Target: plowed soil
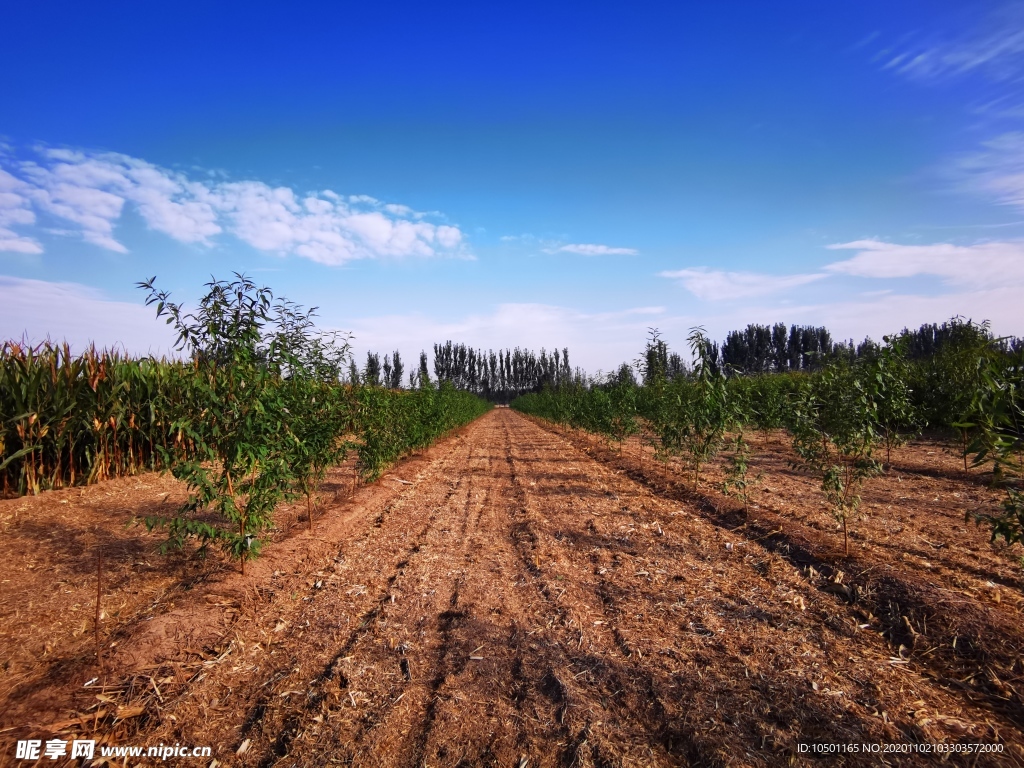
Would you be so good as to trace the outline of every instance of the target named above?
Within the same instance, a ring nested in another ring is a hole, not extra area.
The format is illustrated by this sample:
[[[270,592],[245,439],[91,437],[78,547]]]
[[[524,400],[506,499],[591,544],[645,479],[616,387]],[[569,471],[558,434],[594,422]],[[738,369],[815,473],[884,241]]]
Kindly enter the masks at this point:
[[[657,464],[639,443],[616,452],[596,440],[497,409],[429,451],[402,463],[377,484],[339,498],[308,531],[284,535],[242,576],[220,562],[182,574],[163,564],[111,586],[103,601],[125,601],[124,617],[103,631],[103,669],[90,651],[90,624],[69,616],[52,617],[50,648],[40,656],[32,630],[12,630],[9,592],[0,593],[5,620],[0,762],[13,762],[13,738],[96,738],[109,743],[210,745],[220,766],[456,766],[897,765],[1024,765],[1019,562],[964,519],[963,507],[994,508],[997,499],[978,478],[965,478],[937,447],[921,444],[898,453],[888,474],[864,494],[868,519],[856,521],[848,559],[811,479],[790,471],[784,443],[756,444],[755,469],[765,475],[747,514],[715,489],[721,468],[713,466],[695,491],[678,466]],[[69,545],[26,522],[61,499],[44,497],[0,502],[0,516],[17,508],[21,524],[7,523],[11,535],[38,539],[32,570],[12,574],[21,600],[31,582],[45,604],[49,561]],[[62,587],[87,612],[96,576],[86,566]],[[939,745],[982,744],[1002,752],[926,752]],[[143,563],[158,560],[134,528],[132,557]],[[109,524],[118,530],[131,505],[121,498]],[[173,483],[149,475],[121,483]],[[858,752],[814,752],[818,750],[857,744]],[[113,574],[126,560],[112,553]]]

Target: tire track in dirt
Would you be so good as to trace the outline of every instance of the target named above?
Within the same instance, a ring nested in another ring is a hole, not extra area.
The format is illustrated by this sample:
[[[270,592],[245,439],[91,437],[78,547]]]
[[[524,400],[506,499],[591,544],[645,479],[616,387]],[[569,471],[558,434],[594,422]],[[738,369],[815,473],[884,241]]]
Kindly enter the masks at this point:
[[[476,492],[481,462],[487,461],[480,446],[474,446],[474,454],[467,458],[467,469],[460,473],[460,485],[466,479],[457,497],[450,497],[438,515],[426,549],[435,553],[419,561],[417,570],[408,574],[408,581],[423,598],[407,599],[385,606],[385,619],[353,654],[362,657],[366,668],[379,671],[389,663],[388,659],[375,658],[380,648],[386,648],[390,657],[401,656],[397,663],[404,680],[382,697],[379,690],[371,693],[367,706],[368,712],[355,722],[342,721],[334,730],[334,738],[345,744],[339,752],[357,764],[392,765],[390,756],[401,755],[406,760],[422,751],[435,716],[437,694],[448,673],[453,632],[464,615],[460,607],[459,593],[465,570],[458,568],[438,574],[437,563],[447,553],[465,553],[476,532],[474,521],[479,519],[478,506],[487,502],[488,494]],[[312,755],[302,749],[297,753],[303,760],[320,759],[316,746]],[[335,743],[328,751],[337,757],[339,750]],[[421,593],[422,585],[434,586],[429,592]],[[457,530],[455,543],[448,536]]]
[[[341,647],[314,682],[303,713],[283,718],[282,730],[270,751],[265,753],[261,764],[268,765],[288,753],[294,737],[311,723],[314,727],[340,712],[345,705],[344,693],[347,689],[352,709],[360,708],[360,716],[344,736],[348,751],[355,760],[365,751],[363,742],[367,734],[376,731],[398,701],[412,702],[416,697],[416,686],[392,685],[388,691],[376,690],[364,691],[355,689],[368,676],[365,669],[353,670],[364,656],[372,657],[381,647],[381,627],[394,625],[394,615],[406,601],[396,604],[395,597],[403,592],[411,593],[418,584],[433,577],[433,552],[448,549],[447,537],[462,520],[459,549],[465,549],[473,518],[472,509],[475,497],[473,472],[456,472],[457,479],[443,499],[436,503],[414,549],[417,557],[404,560],[400,571],[389,580],[383,596]],[[387,668],[393,664],[408,684],[413,678],[424,679],[419,660],[436,653],[435,667],[444,663],[446,640],[445,623],[451,625],[458,615],[454,610],[443,611],[444,606],[454,607],[458,600],[456,577],[447,589],[436,586],[417,601],[416,610],[425,613],[416,623],[422,625],[427,615],[440,615],[441,635],[401,643],[391,640],[386,643],[388,660],[376,659],[379,677],[388,677]],[[474,445],[464,458],[470,468],[474,463]],[[420,653],[416,649],[437,645],[438,649]],[[427,667],[426,678],[437,680],[438,676]],[[450,466],[441,476],[446,479],[452,475]],[[461,507],[463,514],[453,514]]]
[[[480,496],[475,484],[468,489],[468,505],[461,510],[468,534],[453,551],[463,558],[471,558],[473,568],[451,571],[453,589],[447,605],[436,616],[433,666],[420,693],[409,686],[400,695],[403,701],[367,730],[360,724],[319,736],[311,746],[297,744],[289,759],[306,765],[328,757],[358,765],[517,765],[525,757],[534,765],[602,765],[588,742],[590,724],[601,719],[584,720],[576,715],[577,708],[601,706],[574,693],[563,640],[552,632],[561,612],[551,601],[536,594],[512,544],[514,520],[523,510],[515,497],[506,455],[512,450],[506,430],[490,430],[483,451],[491,457],[481,479],[487,490]],[[401,625],[416,619],[388,606],[393,632],[402,635]],[[381,643],[364,649],[371,656]],[[457,558],[450,558],[443,568],[457,564]],[[393,692],[383,699],[399,699]]]
[[[416,760],[408,764],[517,765],[526,757],[535,766],[565,764],[558,757],[562,750],[552,750],[550,740],[567,741],[571,735],[564,724],[564,696],[550,667],[522,651],[526,638],[534,633],[524,631],[524,626],[539,626],[550,620],[548,606],[529,597],[526,574],[518,568],[514,550],[509,545],[513,517],[520,512],[506,460],[509,450],[507,431],[499,420],[490,431],[489,449],[493,502],[480,507],[481,518],[478,529],[486,546],[480,549],[477,567],[467,574],[460,588],[461,619],[454,628],[451,666],[438,690],[430,731]],[[490,727],[483,732],[465,727],[465,723],[488,723]]]
[[[422,685],[406,687],[401,706],[392,707],[374,729],[335,730],[326,749],[322,738],[312,750],[301,750],[290,756],[306,763],[332,755],[339,760],[339,750],[352,764],[417,766],[431,764],[500,765],[518,764],[520,755],[542,750],[516,723],[519,718],[512,696],[481,690],[481,684],[503,686],[514,677],[516,624],[524,611],[515,598],[500,586],[513,581],[504,564],[512,561],[491,549],[497,530],[507,526],[507,512],[501,500],[507,497],[508,480],[495,471],[495,457],[503,446],[495,442],[493,427],[485,431],[479,465],[468,467],[475,481],[469,485],[461,514],[460,533],[450,559],[441,567],[464,566],[450,571],[451,595],[446,605],[436,605],[435,640],[430,644],[433,661]],[[395,610],[392,631],[401,636],[408,625],[417,623],[415,616]],[[475,731],[480,722],[502,722],[502,729],[482,734]]]
[[[398,580],[421,550],[434,523],[434,513],[421,514],[423,509],[441,509],[458,491],[459,483],[447,480],[472,448],[468,442],[456,438],[451,449],[423,470],[414,484],[387,502],[375,517],[367,517],[367,527],[354,541],[341,547],[333,572],[321,581],[321,590],[312,585],[304,601],[293,607],[278,601],[236,634],[234,667],[223,664],[212,670],[202,684],[194,687],[176,709],[183,710],[177,719],[185,724],[194,718],[197,708],[201,715],[200,733],[205,737],[218,736],[235,749],[248,738],[248,748],[243,754],[243,763],[259,764],[278,752],[286,752],[296,726],[297,711],[305,711],[334,665],[375,622]],[[303,706],[291,706],[283,690],[310,687]],[[167,717],[163,725],[179,742],[192,735]],[[275,616],[288,616],[289,622],[278,621],[278,627],[267,629],[264,621]],[[400,530],[393,530],[388,521],[401,517]],[[263,664],[249,662],[250,654],[266,660]],[[419,521],[419,530],[415,533],[409,530]],[[287,631],[274,633],[283,624]],[[276,645],[285,652],[271,650]]]
[[[619,619],[624,618],[609,588],[609,581],[598,576],[601,569],[593,568],[595,579],[579,592],[572,586],[564,588],[557,598],[561,598],[568,592],[577,592],[572,602],[591,615],[601,615],[605,618],[593,623],[608,628],[609,635],[599,631],[587,636],[588,652],[569,653],[570,665],[582,666],[591,685],[580,698],[607,700],[613,706],[598,722],[617,720],[629,724],[637,742],[648,751],[636,758],[647,764],[655,764],[652,746],[661,747],[663,761],[675,765],[681,760],[692,764],[713,765],[721,762],[714,749],[701,744],[692,731],[678,724],[677,718],[663,700],[640,650],[635,650],[625,635],[630,632]],[[571,531],[557,530],[549,538],[531,529],[524,538],[532,543],[534,552],[544,553],[532,555],[537,577],[544,577],[540,561],[559,560],[557,550],[564,545],[573,546],[582,538]],[[610,749],[601,750],[601,743],[591,738],[594,763],[599,764]],[[614,542],[614,546],[626,556],[637,554],[627,539]],[[581,627],[576,642],[565,642],[568,648],[582,648],[584,635]],[[540,581],[540,588],[546,598],[551,599],[552,583]],[[580,582],[557,574],[554,578],[572,585]],[[572,462],[562,474],[568,476],[577,462]],[[620,746],[622,734],[616,734],[615,746]],[[570,618],[567,626],[583,626]],[[579,476],[589,477],[593,483],[593,474],[580,472]],[[618,501],[616,494],[607,493],[613,500]],[[625,755],[617,754],[615,758],[624,759]],[[674,557],[681,552],[670,552]]]
[[[615,695],[620,692],[621,676],[612,672],[611,678],[616,687],[600,686],[599,691],[578,683],[579,674],[600,675],[608,669],[603,657],[622,650],[621,638],[616,631],[611,642],[599,633],[591,638],[586,652],[581,650],[585,638],[582,621],[575,619],[558,605],[568,589],[568,585],[557,595],[553,594],[551,582],[545,576],[542,559],[547,560],[548,551],[536,529],[542,515],[519,476],[535,474],[529,469],[520,469],[516,460],[510,424],[506,424],[508,451],[507,459],[518,504],[521,510],[513,541],[520,559],[541,599],[553,607],[558,621],[549,623],[548,628],[561,636],[551,643],[561,649],[562,669],[582,668],[583,672],[565,675],[568,685],[549,667],[542,684],[562,706],[560,720],[564,725],[566,713],[577,702],[587,702],[589,711],[576,726],[568,741],[569,747],[562,762],[566,765],[603,765],[607,760],[635,757],[650,765],[676,765],[681,758],[693,763],[706,762],[690,739],[684,735],[675,741],[663,740],[661,754],[656,755],[638,734],[651,734],[639,715],[628,707],[617,706]],[[516,446],[537,447],[537,434],[527,435],[521,424],[513,424]],[[600,725],[618,721],[621,725],[610,735],[594,733],[594,722]],[[584,603],[594,596],[581,592],[576,598]],[[596,712],[594,702],[600,702]],[[528,480],[533,486],[538,481]]]
[[[277,736],[260,762],[260,766],[269,766],[288,754],[293,739],[308,722],[317,723],[316,718],[325,718],[343,706],[346,690],[353,708],[358,708],[357,694],[364,694],[354,687],[359,678],[345,666],[364,651],[361,646],[378,642],[379,627],[390,622],[391,606],[406,582],[411,581],[424,570],[430,571],[430,552],[440,547],[453,522],[448,515],[455,501],[464,506],[472,491],[472,474],[459,473],[439,502],[426,504],[431,511],[416,540],[389,578],[378,599],[361,618],[360,622],[312,682],[303,711],[286,714]],[[376,697],[377,706],[365,706],[361,715],[360,728],[349,734],[349,740],[358,744],[361,731],[371,730],[404,692],[396,696]],[[474,446],[467,443],[465,457],[460,453],[456,465],[465,462],[471,465]],[[428,610],[437,610],[442,590],[434,589]],[[447,599],[449,605],[457,601],[457,587],[453,586]],[[383,528],[383,521],[378,518],[374,525],[375,529]],[[445,478],[450,472],[450,466],[446,471],[436,473]],[[409,664],[407,660],[403,675],[408,676]],[[377,567],[377,563],[369,562],[371,568]],[[394,666],[403,669],[399,661]],[[359,578],[368,582],[372,578]]]

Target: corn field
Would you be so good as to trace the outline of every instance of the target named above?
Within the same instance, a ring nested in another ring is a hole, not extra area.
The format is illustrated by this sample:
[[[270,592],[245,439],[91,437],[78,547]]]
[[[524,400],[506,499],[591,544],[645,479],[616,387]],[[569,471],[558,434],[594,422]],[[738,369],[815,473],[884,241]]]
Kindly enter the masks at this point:
[[[0,347],[0,491],[5,496],[30,494],[171,467],[174,462],[195,454],[195,433],[207,408],[195,391],[195,365],[188,362],[127,357],[115,351],[89,349],[76,357],[66,345],[43,344],[34,347],[9,341]],[[445,385],[397,392],[376,387],[308,382],[301,389],[289,381],[286,398],[295,405],[301,398],[318,396],[329,409],[330,425],[340,434],[351,435],[362,478],[372,480],[406,452],[430,444],[436,437],[482,414],[488,406],[477,397]]]
[[[0,349],[0,488],[4,495],[32,493],[163,468],[168,450],[187,450],[188,445],[172,430],[170,415],[182,409],[181,395],[187,367],[184,363],[150,359],[131,359],[118,353],[91,348],[76,357],[66,345],[44,344],[34,347],[7,341]]]

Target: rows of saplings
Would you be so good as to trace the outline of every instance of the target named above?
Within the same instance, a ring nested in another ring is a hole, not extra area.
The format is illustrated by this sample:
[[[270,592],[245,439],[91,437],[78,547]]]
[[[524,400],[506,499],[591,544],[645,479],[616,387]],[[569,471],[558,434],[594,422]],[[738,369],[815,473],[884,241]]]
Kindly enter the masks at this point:
[[[675,364],[655,332],[639,364],[643,377],[642,387],[625,371],[604,381],[528,394],[511,403],[519,411],[605,436],[620,445],[628,437],[640,432],[661,461],[680,456],[696,489],[703,467],[724,448],[727,459],[723,490],[741,500],[745,510],[753,478],[747,476],[751,450],[746,436],[750,430],[788,430],[799,467],[817,477],[831,512],[842,527],[845,551],[848,556],[848,525],[858,508],[863,485],[887,467],[893,449],[926,429],[947,430],[964,459],[964,467],[986,468],[1003,495],[1000,513],[974,515],[978,522],[991,526],[992,537],[1011,544],[1024,540],[1024,355],[1019,344],[992,337],[987,326],[956,319],[943,326],[945,342],[925,355],[914,355],[915,333],[907,332],[885,338],[885,344],[853,352],[852,345],[824,354],[812,370],[747,375],[722,363],[717,348],[700,328],[692,330],[688,340],[694,361],[692,371]]]
[[[187,313],[151,280],[140,284],[157,313],[175,329],[182,360],[134,359],[114,352],[91,349],[75,357],[65,344],[34,347],[9,342],[0,349],[0,484],[5,495],[30,493],[163,468],[188,485],[189,500],[172,515],[147,518],[146,525],[167,530],[166,548],[180,548],[193,539],[203,553],[214,544],[242,563],[257,554],[276,507],[283,500],[305,499],[311,525],[315,499],[327,470],[355,452],[360,476],[371,481],[403,455],[476,418],[490,407],[484,400],[446,385],[436,387],[422,375],[417,389],[402,391],[341,381],[343,370],[350,358],[348,336],[317,331],[313,313],[236,274],[234,281],[211,281],[195,312]]]

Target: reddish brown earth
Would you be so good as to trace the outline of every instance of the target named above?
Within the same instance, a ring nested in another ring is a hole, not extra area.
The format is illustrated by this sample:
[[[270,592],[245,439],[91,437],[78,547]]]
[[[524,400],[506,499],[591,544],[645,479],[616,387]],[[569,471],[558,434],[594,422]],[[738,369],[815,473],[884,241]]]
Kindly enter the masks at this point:
[[[297,512],[284,510],[277,542],[242,575],[220,561],[188,566],[152,554],[157,537],[123,523],[182,491],[169,478],[146,476],[0,503],[8,563],[0,599],[4,672],[0,680],[0,763],[12,762],[16,738],[97,738],[113,744],[209,744],[219,765],[498,766],[843,765],[1020,765],[1024,765],[1019,565],[1013,552],[990,544],[984,531],[964,522],[964,509],[995,509],[997,497],[934,445],[918,444],[895,455],[893,468],[864,491],[866,519],[855,521],[849,559],[811,479],[791,471],[783,442],[755,443],[754,471],[766,475],[747,516],[715,489],[721,467],[712,466],[695,493],[678,466],[658,464],[636,443],[618,453],[590,436],[559,430],[499,408],[427,452],[404,462],[378,483],[347,496],[345,469],[332,478],[339,493],[307,533]],[[800,744],[987,745],[1004,752],[940,756],[910,752],[813,756]],[[94,656],[95,543],[105,544],[103,675]]]

